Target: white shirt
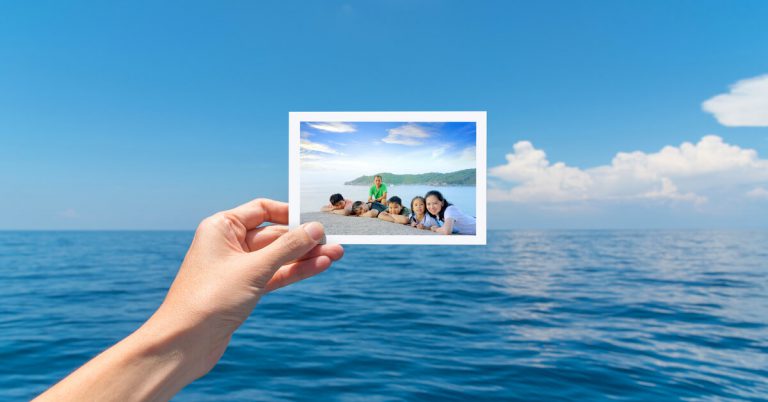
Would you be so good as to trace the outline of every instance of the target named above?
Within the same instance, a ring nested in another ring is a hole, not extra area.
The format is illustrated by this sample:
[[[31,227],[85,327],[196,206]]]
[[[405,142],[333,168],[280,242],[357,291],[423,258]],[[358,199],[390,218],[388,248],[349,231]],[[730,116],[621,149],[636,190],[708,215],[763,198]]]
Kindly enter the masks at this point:
[[[454,219],[453,228],[453,232],[458,234],[475,235],[476,233],[476,219],[473,217],[465,214],[455,206],[452,205],[447,207],[444,213],[445,223],[449,219]]]

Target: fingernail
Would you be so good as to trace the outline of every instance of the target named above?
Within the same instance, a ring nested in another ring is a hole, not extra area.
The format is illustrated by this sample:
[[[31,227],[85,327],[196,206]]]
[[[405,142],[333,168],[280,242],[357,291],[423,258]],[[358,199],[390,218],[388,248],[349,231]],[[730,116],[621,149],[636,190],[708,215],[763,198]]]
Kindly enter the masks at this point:
[[[324,231],[323,225],[317,222],[310,222],[304,226],[304,230],[309,236],[319,244],[326,244],[326,239]]]

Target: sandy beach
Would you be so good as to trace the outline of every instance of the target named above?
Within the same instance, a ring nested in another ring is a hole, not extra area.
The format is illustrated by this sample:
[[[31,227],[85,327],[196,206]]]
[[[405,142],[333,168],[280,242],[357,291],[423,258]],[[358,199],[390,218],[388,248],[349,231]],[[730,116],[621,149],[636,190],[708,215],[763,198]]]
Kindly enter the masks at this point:
[[[302,213],[300,219],[301,223],[312,221],[318,221],[324,225],[326,234],[331,235],[432,235],[438,235],[430,231],[417,229],[409,226],[387,222],[373,218],[366,218],[343,216],[330,213],[318,212],[311,212],[307,213]]]

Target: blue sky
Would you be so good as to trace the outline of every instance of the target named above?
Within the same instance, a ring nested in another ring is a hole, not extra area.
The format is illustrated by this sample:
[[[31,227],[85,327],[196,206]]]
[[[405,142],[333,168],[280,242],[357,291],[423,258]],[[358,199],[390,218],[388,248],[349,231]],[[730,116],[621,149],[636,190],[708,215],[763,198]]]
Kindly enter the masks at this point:
[[[768,183],[763,162],[768,156],[768,124],[762,120],[763,76],[768,73],[768,3],[763,1],[529,2],[366,1],[180,2],[17,2],[0,3],[0,229],[192,229],[203,216],[260,196],[287,200],[288,111],[381,111],[482,110],[488,112],[488,164],[494,199],[489,205],[489,228],[698,227],[768,227]],[[705,102],[723,95],[706,110]],[[745,117],[740,110],[757,110]]]
[[[301,122],[300,127],[300,153],[302,177],[312,176],[312,183],[319,181],[341,183],[352,180],[362,175],[373,175],[384,172],[399,174],[419,174],[433,172],[444,173],[476,168],[476,123],[470,122],[320,122]]]

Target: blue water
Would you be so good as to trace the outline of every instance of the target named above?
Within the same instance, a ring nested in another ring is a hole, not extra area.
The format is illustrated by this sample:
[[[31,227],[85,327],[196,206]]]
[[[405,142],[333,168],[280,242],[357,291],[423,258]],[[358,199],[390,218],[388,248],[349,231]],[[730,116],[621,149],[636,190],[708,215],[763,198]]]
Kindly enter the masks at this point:
[[[372,265],[365,262],[374,256],[381,262],[382,246],[347,246],[347,255],[328,272],[265,297],[238,333],[215,370],[182,391],[176,400],[508,400],[766,400],[768,386],[768,231],[514,231],[489,233],[487,247],[389,246],[383,263]],[[0,232],[0,400],[15,400],[31,398],[139,326],[161,302],[191,239],[191,232]]]

